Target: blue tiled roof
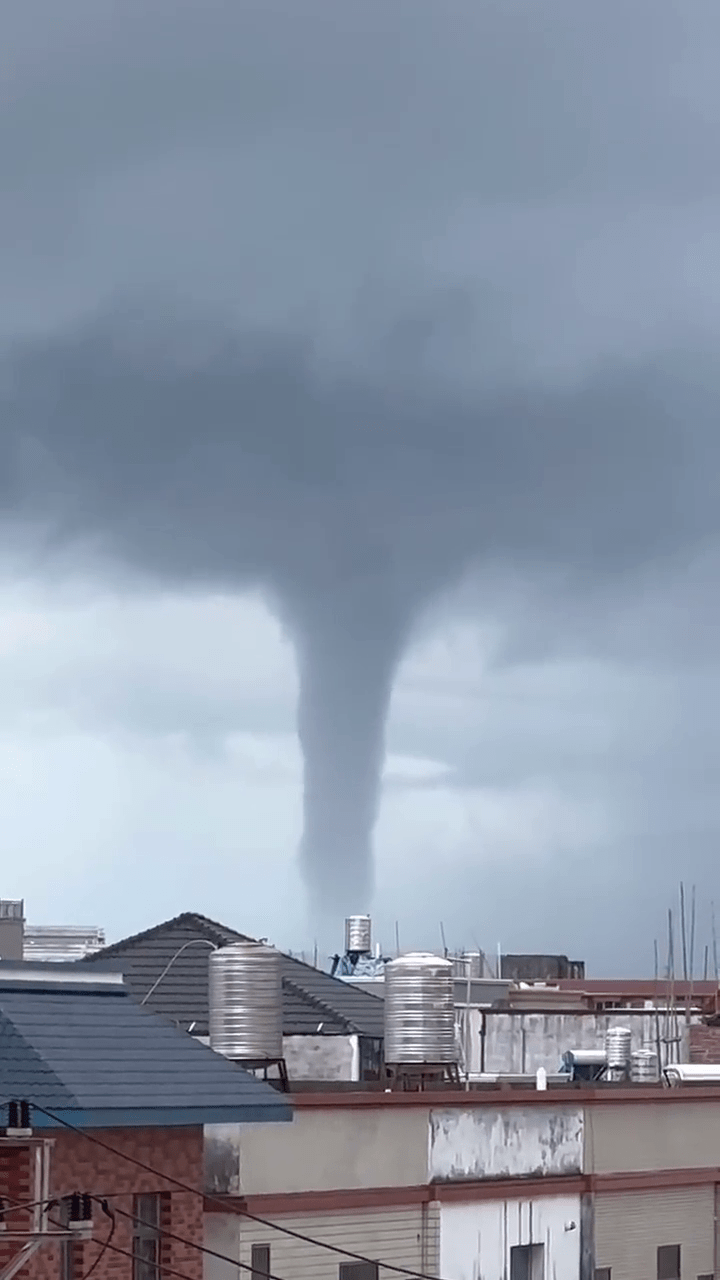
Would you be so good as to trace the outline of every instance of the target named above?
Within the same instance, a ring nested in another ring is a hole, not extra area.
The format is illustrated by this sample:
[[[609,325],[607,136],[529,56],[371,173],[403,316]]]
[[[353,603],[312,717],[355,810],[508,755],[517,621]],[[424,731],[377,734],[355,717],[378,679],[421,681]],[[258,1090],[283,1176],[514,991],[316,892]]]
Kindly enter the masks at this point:
[[[23,1098],[77,1123],[104,1125],[166,1125],[283,1120],[292,1117],[286,1097],[137,1004],[130,996],[118,974],[88,973],[81,982],[67,972],[76,966],[24,966],[21,980],[18,965],[0,964],[0,1099]],[[45,1123],[38,1111],[33,1123]]]

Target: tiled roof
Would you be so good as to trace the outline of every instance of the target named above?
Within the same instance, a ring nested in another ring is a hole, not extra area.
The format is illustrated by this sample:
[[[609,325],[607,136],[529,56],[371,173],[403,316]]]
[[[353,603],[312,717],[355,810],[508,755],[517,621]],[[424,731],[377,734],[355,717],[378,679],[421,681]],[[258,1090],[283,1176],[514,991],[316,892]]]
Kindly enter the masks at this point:
[[[290,1118],[287,1099],[132,1000],[118,973],[78,974],[78,965],[0,963],[0,1097],[24,1099],[68,1117],[83,1116],[82,1123],[130,1125],[258,1121]]]
[[[185,1031],[192,1027],[195,1034],[208,1035],[208,961],[212,947],[247,940],[247,936],[196,913],[188,912],[148,930],[120,941],[84,958],[80,964],[90,964],[117,959],[127,984],[136,999],[143,1000],[168,965],[167,972],[147,1002],[147,1007],[174,1021]],[[352,986],[291,956],[283,955],[283,1028],[286,1035],[322,1033],[327,1034],[355,1034],[378,1039],[383,1037],[383,1001],[375,995]]]

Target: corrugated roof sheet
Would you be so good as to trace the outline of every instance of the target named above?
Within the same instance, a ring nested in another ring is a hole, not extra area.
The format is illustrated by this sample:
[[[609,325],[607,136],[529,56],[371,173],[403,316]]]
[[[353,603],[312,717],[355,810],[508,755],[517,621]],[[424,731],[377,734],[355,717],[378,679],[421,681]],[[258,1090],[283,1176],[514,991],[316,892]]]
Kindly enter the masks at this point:
[[[87,964],[117,959],[129,988],[137,1000],[143,999],[169,964],[169,969],[146,1005],[186,1030],[192,1026],[195,1034],[208,1035],[208,963],[211,947],[247,940],[247,936],[197,913],[187,912],[148,930],[120,941],[84,958],[80,963]],[[322,1023],[323,1034],[354,1034],[379,1039],[383,1037],[383,1001],[375,995],[352,986],[293,957],[283,955],[284,1034],[315,1034]]]

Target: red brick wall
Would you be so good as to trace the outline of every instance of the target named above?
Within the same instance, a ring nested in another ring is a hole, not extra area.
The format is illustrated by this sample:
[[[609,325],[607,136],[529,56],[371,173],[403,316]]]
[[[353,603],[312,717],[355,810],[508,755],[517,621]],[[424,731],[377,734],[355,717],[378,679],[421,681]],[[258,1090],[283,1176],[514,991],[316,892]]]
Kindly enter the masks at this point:
[[[129,1162],[107,1152],[84,1137],[65,1131],[56,1134],[51,1159],[51,1194],[58,1197],[84,1191],[108,1199],[109,1205],[131,1214],[134,1193],[164,1193],[161,1227],[198,1244],[203,1244],[203,1195],[181,1192],[159,1176],[144,1172]],[[153,1168],[203,1191],[203,1134],[201,1128],[101,1130],[96,1136],[121,1152],[126,1152]],[[0,1195],[15,1200],[30,1199],[27,1152],[0,1147]],[[196,1249],[165,1238],[162,1245],[162,1263],[192,1280],[203,1280],[203,1255]],[[79,1280],[92,1264],[111,1226],[98,1205],[93,1210],[95,1226],[93,1240],[74,1246],[75,1272]],[[43,1245],[19,1275],[22,1280],[58,1280],[60,1263],[59,1246]],[[93,1280],[132,1280],[132,1260],[108,1249],[93,1272]],[[132,1222],[118,1214],[112,1244],[132,1252]],[[7,1260],[11,1246],[9,1241],[0,1246],[0,1266]]]
[[[712,1026],[707,1026],[703,1024],[693,1024],[690,1029],[689,1054],[691,1063],[705,1063],[720,1064],[720,1027]]]

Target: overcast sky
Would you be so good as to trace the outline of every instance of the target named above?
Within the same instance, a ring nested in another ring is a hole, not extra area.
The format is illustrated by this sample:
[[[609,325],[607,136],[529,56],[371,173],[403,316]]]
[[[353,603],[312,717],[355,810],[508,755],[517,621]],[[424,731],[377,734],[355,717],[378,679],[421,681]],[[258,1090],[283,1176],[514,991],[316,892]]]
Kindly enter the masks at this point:
[[[299,678],[306,682],[306,713],[338,767],[331,821],[304,813],[321,845],[348,827],[348,849],[371,821],[387,697],[387,755],[375,840],[375,914],[382,942],[437,947],[442,919],[450,945],[559,950],[587,959],[594,972],[648,971],[680,878],[698,883],[700,966],[714,897],[720,824],[720,614],[716,587],[720,550],[720,167],[719,11],[714,0],[627,0],[609,5],[501,0],[332,3],[328,0],[32,0],[8,12],[0,55],[0,397],[0,497],[4,550],[0,567],[0,816],[5,850],[1,894],[24,897],[33,922],[98,922],[115,938],[191,908],[290,946],[312,946],[296,853],[303,823],[302,759],[295,729]],[[346,784],[349,742],[366,742],[367,778],[359,801]]]

